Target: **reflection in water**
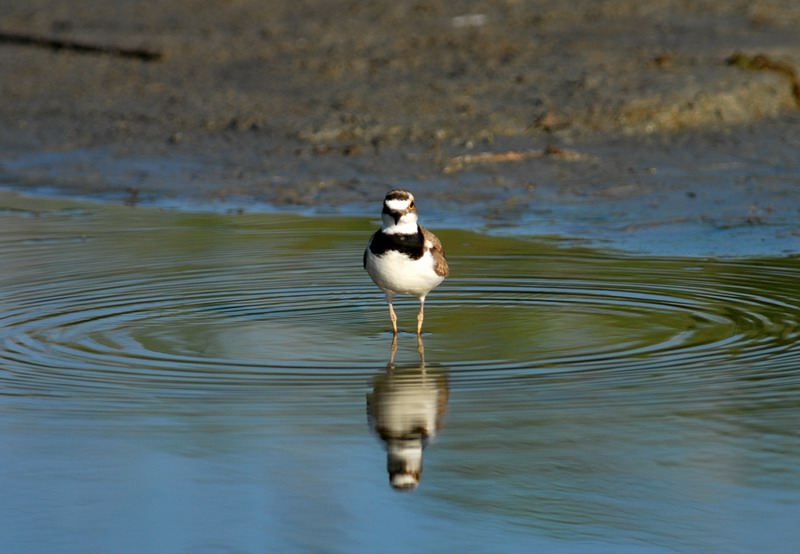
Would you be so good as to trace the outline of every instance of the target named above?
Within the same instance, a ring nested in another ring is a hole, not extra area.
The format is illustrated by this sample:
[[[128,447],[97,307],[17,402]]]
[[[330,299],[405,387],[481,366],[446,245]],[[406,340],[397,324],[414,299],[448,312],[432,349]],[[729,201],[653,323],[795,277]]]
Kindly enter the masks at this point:
[[[386,370],[375,378],[373,392],[367,395],[367,409],[370,426],[385,444],[387,451],[387,469],[392,487],[398,490],[414,490],[419,484],[422,467],[423,450],[441,426],[447,403],[449,390],[446,375],[440,372],[431,372],[426,368],[422,338],[418,337],[419,364],[396,368],[394,361],[397,349],[397,336],[391,343],[390,358]]]

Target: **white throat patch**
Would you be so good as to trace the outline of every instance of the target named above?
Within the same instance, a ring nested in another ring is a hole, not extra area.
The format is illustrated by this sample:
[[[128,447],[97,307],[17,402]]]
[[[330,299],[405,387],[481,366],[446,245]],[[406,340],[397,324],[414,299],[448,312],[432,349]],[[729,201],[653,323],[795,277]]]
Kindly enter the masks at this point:
[[[418,218],[416,213],[410,212],[402,216],[396,224],[391,215],[385,214],[383,216],[383,222],[382,231],[387,234],[416,234],[418,227]]]

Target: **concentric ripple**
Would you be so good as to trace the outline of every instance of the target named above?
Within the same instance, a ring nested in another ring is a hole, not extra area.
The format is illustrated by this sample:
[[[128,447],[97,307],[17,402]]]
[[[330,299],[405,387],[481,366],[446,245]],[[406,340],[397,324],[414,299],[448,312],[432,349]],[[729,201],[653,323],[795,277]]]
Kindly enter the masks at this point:
[[[383,300],[360,268],[361,251],[372,226],[364,221],[267,216],[200,215],[104,207],[91,210],[49,209],[37,213],[6,209],[0,216],[7,231],[0,242],[2,298],[0,313],[0,395],[25,397],[78,396],[132,403],[172,397],[286,398],[286,390],[332,395],[362,391],[367,380],[386,365],[389,345],[388,318]],[[790,379],[796,391],[800,359],[800,265],[796,259],[753,261],[711,261],[620,257],[509,239],[493,239],[460,232],[442,233],[452,262],[452,277],[428,298],[425,329],[428,362],[448,368],[452,385],[511,389],[530,379],[549,380],[589,374],[628,387],[649,378],[676,381],[684,388],[726,374]],[[416,308],[412,302],[400,305],[401,328],[411,329]],[[401,343],[414,343],[411,334],[402,336]]]
[[[768,361],[775,367],[785,364],[790,366],[798,361],[798,299],[792,287],[797,274],[793,268],[755,267],[734,263],[709,263],[701,272],[694,267],[682,268],[680,262],[656,262],[644,260],[624,260],[600,262],[596,259],[584,270],[575,273],[586,277],[499,277],[484,285],[472,283],[461,290],[455,302],[473,306],[480,319],[490,319],[478,327],[479,334],[495,331],[497,341],[506,343],[501,351],[530,351],[491,362],[497,369],[529,371],[540,368],[548,372],[560,368],[572,371],[608,368],[611,363],[616,370],[658,366],[663,369],[674,367],[689,368],[730,361]],[[609,265],[626,264],[625,274],[609,273]],[[721,268],[733,273],[719,274]]]

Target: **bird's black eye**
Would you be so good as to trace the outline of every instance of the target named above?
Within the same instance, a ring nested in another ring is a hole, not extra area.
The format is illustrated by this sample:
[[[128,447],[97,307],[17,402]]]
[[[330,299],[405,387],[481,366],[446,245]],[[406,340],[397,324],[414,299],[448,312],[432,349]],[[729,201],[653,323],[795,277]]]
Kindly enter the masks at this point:
[[[415,204],[413,200],[412,200],[409,205],[409,209],[413,209],[415,206]]]

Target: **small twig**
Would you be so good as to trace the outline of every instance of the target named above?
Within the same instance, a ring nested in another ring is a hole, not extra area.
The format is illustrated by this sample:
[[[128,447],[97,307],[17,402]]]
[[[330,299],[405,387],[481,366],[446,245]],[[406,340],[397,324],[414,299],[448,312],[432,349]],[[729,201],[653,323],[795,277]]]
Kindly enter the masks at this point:
[[[143,61],[159,61],[163,56],[161,52],[156,52],[143,49],[131,49],[113,46],[92,44],[70,40],[58,39],[26,34],[4,32],[0,31],[0,43],[13,44],[38,47],[53,50],[67,50],[79,53],[109,55],[124,58],[131,58]]]
[[[562,149],[554,146],[550,146],[542,150],[513,150],[498,152],[486,152],[456,156],[450,159],[447,164],[443,169],[444,174],[449,174],[462,170],[465,166],[482,164],[515,162],[530,159],[536,159],[545,157],[567,161],[584,161],[592,158],[591,156],[569,149]]]

